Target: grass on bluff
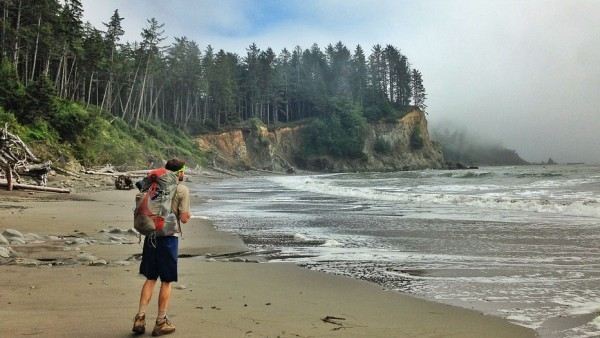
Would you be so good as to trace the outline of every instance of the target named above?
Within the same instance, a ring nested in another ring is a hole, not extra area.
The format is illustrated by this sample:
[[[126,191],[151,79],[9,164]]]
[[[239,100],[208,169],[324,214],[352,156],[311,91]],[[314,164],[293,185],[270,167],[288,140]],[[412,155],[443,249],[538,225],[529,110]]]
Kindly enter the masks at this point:
[[[191,164],[200,164],[204,162],[204,156],[197,148],[191,138],[179,129],[160,122],[139,121],[138,128],[134,128],[124,120],[101,112],[96,108],[86,109],[77,103],[63,101],[58,103],[55,112],[50,116],[44,119],[38,118],[30,123],[20,122],[13,113],[6,111],[0,106],[0,123],[3,127],[7,122],[10,131],[20,136],[32,149],[38,157],[56,162],[65,162],[76,160],[85,166],[102,165],[108,163],[118,166],[144,166],[150,161],[158,162],[171,157],[178,157],[184,159]]]

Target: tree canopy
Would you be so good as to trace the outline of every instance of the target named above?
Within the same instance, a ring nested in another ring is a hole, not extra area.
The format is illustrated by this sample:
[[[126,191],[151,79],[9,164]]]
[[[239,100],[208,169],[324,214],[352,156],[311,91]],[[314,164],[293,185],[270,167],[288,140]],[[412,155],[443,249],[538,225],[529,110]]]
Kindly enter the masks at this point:
[[[0,5],[1,60],[0,104],[14,112],[18,119],[29,122],[37,117],[42,118],[52,110],[52,101],[42,103],[34,109],[19,103],[14,95],[41,95],[42,99],[55,95],[65,100],[79,101],[86,106],[93,105],[137,127],[140,121],[158,120],[195,132],[236,125],[256,117],[267,125],[310,118],[321,118],[328,125],[340,124],[350,128],[366,119],[371,121],[399,115],[414,106],[425,109],[425,93],[421,73],[411,65],[398,48],[391,45],[374,45],[367,56],[361,45],[349,48],[340,42],[322,47],[315,44],[306,48],[298,46],[278,52],[251,44],[243,55],[216,49],[209,45],[204,47],[186,37],[176,37],[167,45],[164,24],[153,18],[148,19],[138,41],[122,42],[124,19],[117,11],[99,28],[83,22],[83,12],[80,0],[1,0]]]

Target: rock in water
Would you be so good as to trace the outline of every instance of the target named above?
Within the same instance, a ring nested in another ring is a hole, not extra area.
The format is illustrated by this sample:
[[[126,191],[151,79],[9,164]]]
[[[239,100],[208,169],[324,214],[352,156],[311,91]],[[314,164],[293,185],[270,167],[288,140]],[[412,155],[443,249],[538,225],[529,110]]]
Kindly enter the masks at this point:
[[[1,234],[0,235],[0,245],[9,245],[9,243],[8,239]]]
[[[6,229],[3,233],[4,236],[8,238],[23,238],[24,236],[22,233],[16,230],[12,229]]]

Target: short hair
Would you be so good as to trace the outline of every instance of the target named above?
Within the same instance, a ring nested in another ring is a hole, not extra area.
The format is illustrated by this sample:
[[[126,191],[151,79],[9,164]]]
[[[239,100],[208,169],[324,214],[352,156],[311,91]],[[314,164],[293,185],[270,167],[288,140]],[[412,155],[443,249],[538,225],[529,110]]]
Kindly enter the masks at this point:
[[[183,169],[185,165],[185,162],[176,158],[175,158],[168,160],[165,165],[165,169],[175,172],[179,171]]]

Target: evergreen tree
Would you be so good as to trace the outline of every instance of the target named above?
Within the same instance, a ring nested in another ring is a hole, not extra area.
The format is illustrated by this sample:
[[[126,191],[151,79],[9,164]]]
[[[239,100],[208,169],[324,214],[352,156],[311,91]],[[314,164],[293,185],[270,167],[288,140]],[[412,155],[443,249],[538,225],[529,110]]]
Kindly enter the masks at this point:
[[[351,61],[352,69],[351,77],[352,91],[352,95],[355,101],[363,105],[365,97],[368,84],[368,73],[366,59],[364,52],[361,46],[357,45],[353,56]]]
[[[352,68],[350,51],[345,47],[341,41],[331,48],[329,58],[329,66],[330,70],[329,73],[331,78],[330,85],[330,93],[334,96],[349,98],[352,94],[351,82]]]
[[[425,103],[426,95],[422,80],[422,76],[419,70],[413,68],[412,75],[412,82],[411,80],[413,105],[417,107],[425,113],[427,106]]]
[[[285,122],[289,122],[290,118],[290,91],[291,79],[293,75],[293,67],[291,63],[292,54],[285,48],[284,48],[275,61],[275,81],[276,101],[275,121],[280,121],[279,114],[283,113],[285,118]]]
[[[108,47],[110,50],[111,60],[121,38],[125,34],[121,23],[124,19],[119,14],[118,9],[115,10],[108,23],[102,23],[106,28],[106,32],[105,36]]]

